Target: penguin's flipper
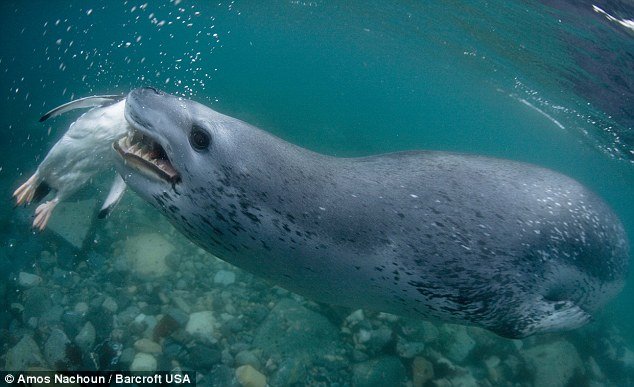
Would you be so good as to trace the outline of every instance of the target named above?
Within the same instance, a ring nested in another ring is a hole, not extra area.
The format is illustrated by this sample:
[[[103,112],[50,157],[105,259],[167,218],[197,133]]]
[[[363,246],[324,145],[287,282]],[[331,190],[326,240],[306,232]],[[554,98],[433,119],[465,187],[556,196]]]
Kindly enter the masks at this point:
[[[90,96],[71,101],[55,108],[43,115],[39,120],[40,123],[50,118],[58,116],[66,112],[77,109],[109,105],[113,103],[118,102],[124,99],[126,95],[101,95],[97,96]]]
[[[108,216],[116,205],[118,204],[124,193],[126,188],[126,185],[122,177],[118,174],[117,174],[106,199],[103,204],[99,212],[98,217],[100,220]]]

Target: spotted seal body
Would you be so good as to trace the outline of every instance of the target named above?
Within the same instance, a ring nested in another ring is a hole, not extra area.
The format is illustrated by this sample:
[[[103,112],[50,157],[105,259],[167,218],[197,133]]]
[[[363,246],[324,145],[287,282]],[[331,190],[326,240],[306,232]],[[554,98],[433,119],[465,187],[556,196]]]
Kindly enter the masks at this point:
[[[203,105],[147,88],[134,90],[127,96],[125,117],[137,133],[114,144],[120,156],[117,168],[129,186],[159,210],[191,240],[224,260],[317,301],[414,317],[435,318],[450,322],[477,325],[507,337],[522,337],[536,333],[569,329],[581,326],[622,288],[627,273],[628,245],[621,223],[605,203],[579,183],[553,171],[523,163],[478,156],[438,152],[402,152],[362,158],[336,158],[315,153],[286,142],[237,119],[220,114]],[[172,173],[160,173],[160,164],[169,163]],[[130,147],[143,149],[135,159]]]

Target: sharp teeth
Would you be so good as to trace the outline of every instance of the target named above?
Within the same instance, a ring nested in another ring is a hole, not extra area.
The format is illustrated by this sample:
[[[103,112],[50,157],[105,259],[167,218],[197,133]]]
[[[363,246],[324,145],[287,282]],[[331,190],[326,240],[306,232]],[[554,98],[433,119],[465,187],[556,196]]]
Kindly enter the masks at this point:
[[[125,145],[128,147],[132,146],[131,145],[131,139],[129,136],[125,138]]]
[[[133,153],[137,153],[135,152],[139,149],[138,148],[137,144],[134,144],[130,146],[129,151]]]

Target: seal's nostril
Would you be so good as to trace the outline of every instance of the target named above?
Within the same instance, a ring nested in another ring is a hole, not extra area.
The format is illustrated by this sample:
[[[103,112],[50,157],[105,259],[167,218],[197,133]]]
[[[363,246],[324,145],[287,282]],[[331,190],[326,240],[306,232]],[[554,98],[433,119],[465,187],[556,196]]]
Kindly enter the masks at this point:
[[[165,94],[163,92],[153,87],[147,87],[144,89],[149,90],[150,90],[154,92],[156,94],[161,95]]]

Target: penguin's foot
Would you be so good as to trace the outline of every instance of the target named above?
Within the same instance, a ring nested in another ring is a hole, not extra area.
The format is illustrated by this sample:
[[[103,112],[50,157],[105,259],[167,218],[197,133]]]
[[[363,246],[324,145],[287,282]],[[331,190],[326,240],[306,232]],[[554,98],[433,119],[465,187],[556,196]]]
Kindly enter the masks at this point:
[[[20,205],[24,204],[27,205],[31,203],[36,192],[36,190],[39,184],[38,179],[37,173],[30,177],[27,181],[15,190],[12,197],[16,198],[16,205]]]
[[[35,211],[35,218],[33,222],[33,227],[38,228],[41,232],[45,228],[55,207],[60,201],[56,198],[46,202],[38,206]]]

